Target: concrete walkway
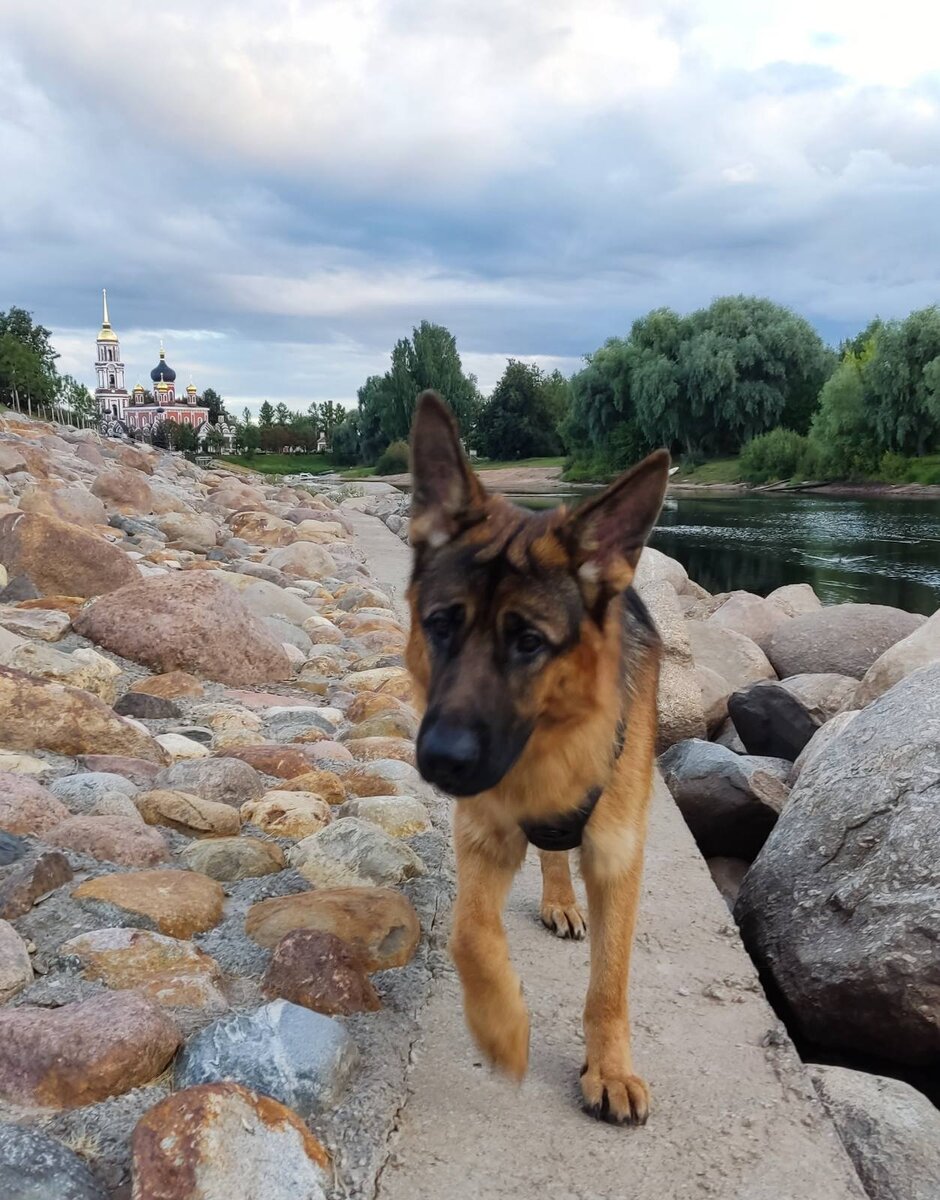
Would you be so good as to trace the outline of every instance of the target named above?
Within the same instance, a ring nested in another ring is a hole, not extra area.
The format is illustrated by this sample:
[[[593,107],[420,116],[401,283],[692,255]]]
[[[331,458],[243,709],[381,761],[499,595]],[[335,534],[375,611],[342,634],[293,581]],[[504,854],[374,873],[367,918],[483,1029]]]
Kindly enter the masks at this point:
[[[413,1051],[408,1093],[377,1189],[377,1200],[607,1200],[718,1198],[722,1200],[864,1200],[865,1193],[789,1039],[766,1002],[754,968],[672,799],[660,781],[655,793],[631,992],[636,1066],[652,1085],[653,1107],[648,1126],[638,1130],[614,1128],[591,1121],[578,1110],[578,1074],[582,1059],[581,1009],[587,979],[588,945],[555,940],[538,923],[539,870],[533,853],[518,878],[507,910],[507,930],[533,1017],[530,1076],[519,1089],[489,1074],[464,1029],[457,976],[449,969],[438,980]],[[403,598],[409,564],[405,546],[376,520],[353,513],[359,541],[378,580]]]

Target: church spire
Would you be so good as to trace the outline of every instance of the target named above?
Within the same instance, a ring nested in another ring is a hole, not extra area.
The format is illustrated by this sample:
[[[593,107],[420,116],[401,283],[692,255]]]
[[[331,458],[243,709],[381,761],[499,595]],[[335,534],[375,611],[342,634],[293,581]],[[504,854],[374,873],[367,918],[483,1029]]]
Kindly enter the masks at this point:
[[[103,328],[110,328],[110,322],[108,308],[106,289],[102,288],[103,298]]]

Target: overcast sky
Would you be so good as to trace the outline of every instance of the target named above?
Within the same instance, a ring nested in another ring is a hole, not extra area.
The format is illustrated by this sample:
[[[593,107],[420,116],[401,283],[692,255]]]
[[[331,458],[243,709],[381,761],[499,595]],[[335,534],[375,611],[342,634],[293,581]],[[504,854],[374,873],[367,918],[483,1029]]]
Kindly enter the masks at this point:
[[[392,343],[425,317],[455,332],[464,361],[488,390],[511,354],[573,371],[581,357],[655,305],[690,310],[725,292],[759,292],[798,309],[832,341],[859,328],[874,314],[892,317],[940,299],[940,7],[923,0],[539,0],[166,0],[155,6],[86,0],[0,0],[0,147],[0,308],[22,304],[53,330],[62,368],[89,382],[104,285],[132,385],[155,364],[161,335],[180,381],[218,388],[234,413],[267,398],[294,406],[330,399],[350,405],[366,375],[384,369]]]

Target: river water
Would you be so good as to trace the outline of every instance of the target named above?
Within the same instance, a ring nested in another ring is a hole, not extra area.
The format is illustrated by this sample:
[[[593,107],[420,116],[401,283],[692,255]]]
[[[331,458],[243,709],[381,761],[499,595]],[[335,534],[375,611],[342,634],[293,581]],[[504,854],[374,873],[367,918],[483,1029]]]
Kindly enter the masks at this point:
[[[764,595],[783,584],[810,583],[825,603],[851,602],[889,605],[929,615],[940,608],[940,501],[874,498],[837,498],[817,495],[745,494],[706,496],[700,494],[670,498],[650,544],[682,562],[691,578],[713,593],[741,589]],[[585,494],[568,493],[549,497],[513,496],[517,502],[534,508],[565,501],[576,505]]]

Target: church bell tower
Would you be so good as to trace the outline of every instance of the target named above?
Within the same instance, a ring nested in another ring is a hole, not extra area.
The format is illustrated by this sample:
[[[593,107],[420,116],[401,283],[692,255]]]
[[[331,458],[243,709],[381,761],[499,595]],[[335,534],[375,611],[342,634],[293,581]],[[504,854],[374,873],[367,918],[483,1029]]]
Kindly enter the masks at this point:
[[[110,323],[106,290],[103,289],[103,315],[102,326],[96,340],[97,354],[95,365],[97,380],[95,396],[101,418],[105,420],[123,420],[129,401],[129,396],[125,386],[124,364],[121,360],[119,340]]]

